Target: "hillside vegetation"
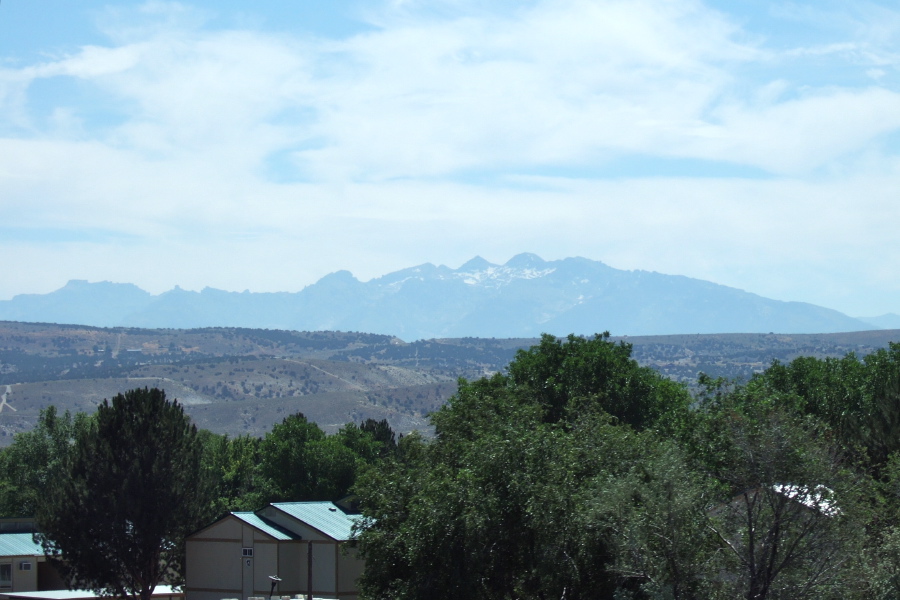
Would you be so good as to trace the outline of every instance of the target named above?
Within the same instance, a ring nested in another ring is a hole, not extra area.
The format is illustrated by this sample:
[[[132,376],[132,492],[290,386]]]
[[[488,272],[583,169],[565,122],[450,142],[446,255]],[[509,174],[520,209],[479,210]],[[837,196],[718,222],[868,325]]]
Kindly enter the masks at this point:
[[[103,399],[139,386],[161,387],[180,401],[199,426],[218,433],[262,435],[285,416],[299,411],[331,433],[347,422],[386,419],[398,433],[430,429],[426,417],[455,393],[458,377],[473,379],[503,371],[518,351],[538,342],[534,339],[493,339],[475,338],[424,340],[408,343],[391,336],[349,332],[305,332],[233,328],[173,329],[102,328],[70,325],[0,322],[0,394],[6,393],[6,404],[0,404],[0,446],[10,443],[14,433],[33,429],[40,410],[54,405],[61,411],[92,411]],[[851,351],[864,356],[900,337],[898,331],[867,331],[855,333],[790,335],[738,334],[628,337],[636,361],[694,389],[699,373],[746,379],[763,370],[774,360],[789,361],[798,356],[839,357]]]

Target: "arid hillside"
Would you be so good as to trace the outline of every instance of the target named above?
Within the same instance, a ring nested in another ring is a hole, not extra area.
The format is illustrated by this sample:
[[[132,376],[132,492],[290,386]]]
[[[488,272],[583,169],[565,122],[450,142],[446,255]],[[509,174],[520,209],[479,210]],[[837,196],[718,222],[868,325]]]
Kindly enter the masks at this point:
[[[41,409],[54,404],[59,410],[90,411],[105,398],[134,387],[157,386],[181,401],[199,426],[219,433],[262,435],[289,413],[301,412],[330,432],[350,421],[386,418],[398,432],[428,429],[427,415],[454,394],[458,377],[477,378],[503,370],[518,349],[533,345],[535,339],[490,339],[474,338],[429,340],[407,343],[390,336],[348,332],[303,332],[230,328],[170,329],[99,328],[64,325],[0,322],[0,445],[9,444],[14,433],[31,429]],[[692,387],[699,373],[746,379],[776,360],[788,361],[799,355],[840,356],[852,351],[862,355],[900,338],[900,331],[867,331],[855,333],[799,335],[736,334],[660,336],[620,338],[633,346],[633,356],[643,365],[651,366],[671,378]]]

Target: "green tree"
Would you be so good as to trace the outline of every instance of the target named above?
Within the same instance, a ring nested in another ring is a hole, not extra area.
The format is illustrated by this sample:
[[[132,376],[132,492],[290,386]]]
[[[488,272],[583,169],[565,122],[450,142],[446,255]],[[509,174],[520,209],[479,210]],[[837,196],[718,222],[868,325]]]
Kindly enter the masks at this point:
[[[852,356],[839,361],[802,360],[791,366],[776,365],[746,385],[710,380],[692,410],[685,389],[634,363],[628,346],[612,344],[605,335],[591,339],[543,337],[540,345],[519,353],[507,373],[460,384],[457,394],[430,418],[437,434],[432,442],[401,440],[397,453],[365,471],[356,486],[365,513],[357,541],[367,564],[360,587],[369,599],[520,598],[712,599],[849,598],[877,592],[886,599],[898,586],[897,536],[891,530],[866,544],[866,534],[879,528],[873,514],[892,524],[898,519],[900,458],[888,465],[881,495],[873,493],[871,481],[848,457],[871,457],[891,449],[892,420],[872,408],[891,410],[890,375],[895,360],[890,354],[860,361]],[[868,567],[872,584],[860,582]],[[880,446],[864,445],[875,438]]]
[[[542,336],[540,344],[527,350],[520,350],[508,369],[508,382],[512,385],[526,388],[532,399],[542,406],[546,423],[576,417],[583,403],[597,404],[606,412],[632,427],[639,429],[677,422],[687,412],[691,399],[684,387],[661,376],[650,368],[640,366],[631,356],[631,345],[621,342],[617,344],[609,341],[609,332],[589,338],[571,335],[564,341],[546,334]]]
[[[372,437],[379,445],[379,456],[384,457],[396,451],[397,447],[397,442],[395,433],[390,426],[387,420],[383,419],[379,421],[369,418],[360,424],[359,428],[363,431],[369,433]]]
[[[72,585],[122,597],[138,597],[149,600],[154,587],[164,581],[177,583],[183,575],[183,538],[198,526],[209,498],[201,485],[201,445],[198,441],[197,431],[176,401],[168,401],[162,389],[133,389],[101,404],[90,426],[78,432],[63,477],[54,485],[49,486],[37,510],[38,538],[48,556],[53,558]]]
[[[276,424],[260,443],[260,474],[269,489],[269,501],[290,501],[320,499],[315,497],[316,478],[309,449],[310,443],[325,440],[325,434],[315,423],[309,422],[303,414],[297,413],[284,418],[281,424]]]
[[[862,587],[866,597],[875,600],[900,600],[900,528],[890,527],[879,533],[877,543],[868,548],[864,563],[865,568],[863,577],[861,581],[865,583]]]
[[[322,440],[311,443],[308,448],[309,472],[311,476],[311,492],[306,496],[295,497],[295,499],[322,500],[337,500],[347,495],[356,478],[358,470],[365,461],[352,449],[346,446],[338,435],[331,435]]]
[[[871,529],[871,539],[866,553],[864,581],[868,582],[867,597],[879,600],[900,600],[900,453],[894,453],[889,458],[880,480],[876,482],[879,497],[877,521]]]
[[[828,441],[827,428],[813,417],[784,409],[793,403],[790,397],[764,395],[759,388],[738,388],[708,406],[702,406],[690,448],[705,471],[719,484],[720,492],[707,524],[719,539],[723,553],[722,571],[731,597],[758,600],[770,598],[848,598],[860,586],[856,583],[869,515],[866,505],[873,497],[868,478],[847,466],[840,449]]]
[[[0,452],[0,515],[8,517],[34,516],[38,505],[49,486],[56,484],[64,477],[64,466],[72,450],[72,442],[78,433],[89,425],[90,417],[82,412],[72,416],[68,411],[60,416],[54,406],[42,410],[35,428],[31,431],[17,434],[12,445]]]
[[[400,439],[397,452],[361,474],[354,488],[365,502],[365,512],[362,523],[357,526],[357,533],[364,532],[358,544],[366,558],[366,569],[359,583],[365,598],[411,598],[410,589],[416,573],[410,560],[411,526],[409,519],[411,503],[420,491],[419,481],[425,471],[428,449],[428,445],[416,431]]]
[[[358,426],[354,423],[347,423],[336,433],[332,437],[349,450],[364,464],[371,464],[388,451],[384,442],[376,439],[371,429],[364,428],[365,424]],[[388,431],[391,431],[391,437],[393,433],[388,426]],[[383,422],[387,425],[386,421]]]
[[[359,470],[366,464],[374,462],[380,454],[383,444],[375,440],[369,432],[351,423],[344,427],[335,434],[328,436],[314,423],[310,422],[300,412],[285,418],[280,424],[276,424],[260,443],[259,452],[260,461],[259,472],[266,501],[335,500],[345,496],[355,481]]]
[[[541,422],[541,407],[513,399],[505,389],[506,398],[482,398],[483,414],[497,413],[491,424],[473,419],[467,433],[462,426],[417,450],[410,461],[389,459],[366,471],[355,488],[362,499],[366,520],[358,542],[367,562],[361,586],[368,598],[425,599],[460,598],[610,598],[617,594],[667,594],[672,598],[700,598],[708,588],[709,558],[718,548],[704,520],[709,497],[701,477],[690,473],[678,448],[650,431],[638,432],[601,412],[584,415],[566,427]],[[444,412],[438,420],[444,432],[452,415]]]
[[[683,599],[732,598],[721,588],[721,562],[718,541],[709,527],[708,511],[716,486],[707,478],[690,468],[683,454],[675,444],[644,433],[638,436],[619,436],[632,448],[611,467],[601,471],[581,485],[575,500],[573,538],[579,542],[574,548],[596,548],[604,541],[611,560],[607,570],[616,576],[620,597]],[[590,556],[582,554],[582,569],[591,569]],[[620,445],[614,436],[609,440]]]
[[[219,435],[202,429],[198,432],[203,448],[202,471],[206,484],[212,492],[208,513],[210,520],[228,511],[256,510],[268,501],[269,490],[259,474],[260,452],[259,454],[260,439],[249,436],[238,436],[230,439],[227,435]]]
[[[703,494],[672,489],[677,477],[692,483],[699,479],[671,466],[683,459],[673,444],[661,451],[657,431],[683,418],[690,400],[685,389],[634,363],[627,345],[612,344],[606,335],[588,339],[571,336],[564,342],[545,335],[539,346],[519,353],[506,374],[469,382],[461,380],[457,394],[431,417],[437,436],[430,444],[400,442],[397,455],[367,470],[356,486],[366,517],[359,535],[360,550],[368,562],[360,586],[368,598],[424,599],[465,598],[595,598],[651,588],[650,577],[660,590],[679,590],[679,598],[698,588],[700,560],[688,559],[691,552],[711,549],[708,532],[702,528],[667,545],[653,539],[660,532],[670,533],[677,523],[687,529],[702,512]],[[651,519],[640,498],[667,498],[674,499],[663,521]],[[650,556],[664,557],[671,568],[649,569]],[[625,530],[612,514],[621,514],[637,524]],[[635,560],[617,562],[617,551],[627,547]],[[648,457],[658,455],[658,467],[648,467]],[[616,505],[633,503],[633,511]],[[645,564],[636,572],[642,556]]]
[[[746,386],[748,391],[773,399],[780,407],[790,411],[814,416],[819,419],[832,431],[846,451],[850,452],[874,474],[878,476],[886,464],[889,455],[900,450],[900,437],[896,434],[900,426],[900,344],[891,343],[887,349],[880,349],[862,358],[852,353],[840,358],[799,357],[788,364],[775,363]]]

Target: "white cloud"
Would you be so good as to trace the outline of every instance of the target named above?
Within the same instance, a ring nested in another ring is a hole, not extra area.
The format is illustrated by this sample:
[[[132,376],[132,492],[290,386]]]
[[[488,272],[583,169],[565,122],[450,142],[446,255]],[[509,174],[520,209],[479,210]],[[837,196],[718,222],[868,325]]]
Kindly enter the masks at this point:
[[[465,168],[492,168],[593,160],[596,152],[621,151],[655,153],[657,144],[674,128],[697,121],[729,77],[723,70],[707,62],[714,54],[720,60],[745,60],[756,52],[728,41],[726,24],[699,10],[673,9],[677,4],[573,2],[551,2],[528,12],[481,21],[462,18],[452,22],[417,23],[352,39],[344,48],[356,67],[349,75],[329,82],[337,91],[334,109],[323,112],[322,134],[337,143],[305,154],[320,173],[337,169],[339,176],[380,177],[439,175]]]
[[[205,13],[178,4],[154,2],[137,11],[104,17],[110,43],[30,65],[0,68],[0,217],[5,226],[31,232],[84,231],[83,240],[50,243],[0,240],[0,251],[24,256],[0,285],[0,298],[40,272],[57,287],[69,278],[136,280],[156,292],[178,283],[188,288],[296,289],[333,269],[349,268],[363,279],[425,260],[458,264],[478,253],[499,261],[526,249],[554,259],[577,254],[605,260],[614,266],[685,273],[780,297],[830,303],[823,289],[851,307],[853,294],[824,284],[878,248],[884,259],[840,280],[875,287],[900,304],[900,290],[885,275],[900,259],[889,224],[896,221],[897,158],[882,149],[881,141],[900,128],[900,96],[893,82],[893,48],[880,33],[777,50],[724,14],[692,0],[655,1],[547,0],[502,10],[470,10],[463,4],[430,14],[420,2],[397,2],[372,12],[372,30],[341,39],[297,37],[249,29],[213,29]],[[640,157],[722,162],[772,173],[769,181],[674,178],[641,178]],[[882,73],[859,87],[806,80],[798,69],[811,60],[842,61]],[[616,159],[635,163],[631,179],[577,181],[528,175],[562,168],[585,173]],[[100,128],[91,123],[97,98],[118,116]],[[39,87],[54,80],[71,83],[72,96],[52,97]],[[270,162],[273,156],[295,166],[302,183],[277,183],[291,175]],[[503,186],[462,184],[470,173],[485,173]],[[94,231],[116,234],[91,240]]]
[[[706,126],[707,137],[688,145],[686,154],[711,158],[720,157],[739,163],[755,165],[774,173],[804,174],[860,150],[877,138],[900,128],[900,94],[877,88],[856,91],[830,90],[797,99],[767,104],[760,107],[740,104],[721,106],[715,112],[721,124]]]
[[[741,33],[721,15],[693,2],[603,2],[584,0],[550,0],[520,12],[445,20],[404,18],[398,25],[339,41],[293,40],[251,31],[208,31],[198,28],[152,30],[144,38],[108,48],[86,47],[77,55],[20,71],[18,78],[77,77],[121,104],[130,118],[102,142],[181,161],[186,153],[201,153],[249,168],[272,152],[289,151],[312,178],[377,180],[399,177],[445,177],[464,169],[522,169],[561,164],[591,164],[618,153],[718,160],[751,165],[777,173],[805,173],[854,151],[875,137],[898,128],[895,92],[883,89],[855,90],[820,88],[784,99],[790,84],[781,78],[781,94],[764,99],[772,83],[760,81],[746,98],[735,88],[730,66],[771,60],[769,52],[740,41]],[[178,4],[151,3],[153,14],[182,13]],[[21,96],[21,82],[9,85],[8,96]]]

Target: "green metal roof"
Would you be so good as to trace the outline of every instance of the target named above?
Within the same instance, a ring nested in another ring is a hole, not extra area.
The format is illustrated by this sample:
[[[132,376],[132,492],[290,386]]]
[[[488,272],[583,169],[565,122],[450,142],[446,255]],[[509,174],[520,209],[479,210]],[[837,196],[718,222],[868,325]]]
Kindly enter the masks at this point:
[[[269,535],[278,540],[291,540],[300,539],[300,536],[293,533],[252,512],[233,512],[230,514],[251,526]]]
[[[40,544],[34,542],[32,533],[0,533],[0,556],[43,556],[44,552]]]
[[[272,506],[316,529],[331,538],[338,541],[346,541],[352,538],[352,527],[361,517],[361,515],[348,514],[331,502],[287,502],[285,503],[273,503]]]

